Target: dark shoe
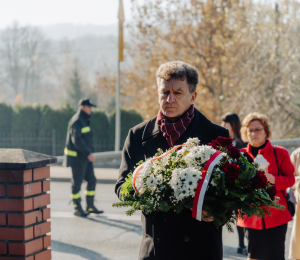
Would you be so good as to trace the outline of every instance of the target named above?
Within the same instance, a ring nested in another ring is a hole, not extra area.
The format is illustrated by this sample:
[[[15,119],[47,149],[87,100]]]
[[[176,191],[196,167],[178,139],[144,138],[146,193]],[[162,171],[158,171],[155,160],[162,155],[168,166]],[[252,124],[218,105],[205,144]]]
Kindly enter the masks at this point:
[[[81,206],[81,202],[80,198],[78,199],[73,199],[74,207],[75,212],[74,213],[75,216],[86,217],[90,214],[89,213],[84,211]]]
[[[238,247],[237,252],[238,253],[244,255],[248,255],[247,248],[245,247],[241,248],[243,247]]]
[[[89,213],[100,214],[104,212],[102,210],[98,210],[94,205],[94,196],[86,196],[87,206],[86,211]]]

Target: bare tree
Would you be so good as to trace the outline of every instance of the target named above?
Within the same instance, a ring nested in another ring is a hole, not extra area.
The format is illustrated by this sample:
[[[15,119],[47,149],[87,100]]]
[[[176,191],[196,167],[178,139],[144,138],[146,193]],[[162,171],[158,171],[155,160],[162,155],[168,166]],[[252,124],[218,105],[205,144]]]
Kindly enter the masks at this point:
[[[130,67],[122,78],[122,94],[131,97],[131,105],[143,114],[144,118],[148,119],[156,114],[158,107],[156,95],[155,71],[161,63],[172,60],[183,60],[192,64],[199,70],[200,78],[196,107],[201,109],[210,119],[216,122],[220,122],[222,113],[230,111],[235,112],[242,117],[250,112],[255,111],[265,113],[270,117],[273,128],[273,136],[279,138],[298,135],[299,134],[300,66],[299,30],[300,26],[299,11],[299,4],[297,0],[292,1],[278,0],[276,5],[261,1],[237,0],[162,0],[144,1],[133,0],[133,18],[128,27],[132,37],[126,46],[131,58]]]
[[[22,27],[16,21],[12,26],[7,28],[1,33],[0,42],[0,66],[3,84],[7,88],[12,89],[13,97],[17,96],[20,93],[23,97],[24,101],[35,101],[33,93],[37,93],[41,85],[41,76],[47,66],[47,42],[44,36],[37,28],[31,27]]]
[[[273,137],[280,138],[298,135],[299,131],[300,99],[300,52],[299,45],[300,41],[299,32],[300,27],[299,10],[299,4],[295,1],[289,5],[284,2],[276,3],[275,6],[265,5],[252,6],[249,10],[248,14],[251,21],[246,31],[240,33],[240,37],[242,41],[247,42],[239,51],[236,67],[240,68],[235,75],[235,84],[239,86],[235,97],[229,96],[224,102],[228,107],[228,109],[238,112],[242,117],[251,112],[255,111],[264,113],[268,115],[271,121],[273,128]]]
[[[131,38],[130,44],[126,45],[131,58],[133,58],[133,65],[128,73],[129,84],[124,84],[124,88],[128,88],[127,94],[131,95],[134,87],[145,102],[139,102],[138,98],[131,101],[139,110],[144,112],[146,118],[154,116],[158,107],[155,95],[151,94],[156,92],[155,71],[161,63],[172,60],[183,60],[194,65],[199,70],[200,78],[198,90],[199,94],[195,105],[202,110],[207,116],[214,120],[218,119],[226,109],[223,105],[223,98],[227,92],[234,89],[226,89],[232,80],[236,55],[236,51],[239,47],[239,43],[235,36],[235,23],[242,21],[240,27],[246,26],[244,19],[244,6],[239,4],[239,0],[168,0],[164,1],[156,0],[144,2],[133,0],[133,21],[129,26]]]

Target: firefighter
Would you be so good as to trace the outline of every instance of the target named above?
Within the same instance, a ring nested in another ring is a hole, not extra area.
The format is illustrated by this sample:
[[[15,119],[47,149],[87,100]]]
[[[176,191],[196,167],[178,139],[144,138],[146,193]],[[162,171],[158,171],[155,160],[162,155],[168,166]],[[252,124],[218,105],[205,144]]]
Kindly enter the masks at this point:
[[[90,118],[92,110],[92,107],[97,107],[88,99],[81,99],[79,102],[79,108],[76,114],[69,121],[66,140],[66,144],[64,152],[64,159],[63,166],[70,167],[72,168],[72,197],[75,211],[73,215],[85,217],[91,213],[99,214],[104,212],[97,209],[94,205],[94,201],[96,182],[96,178],[94,172],[93,163],[96,159],[93,154],[92,133],[90,126]],[[85,192],[86,196],[86,202],[87,206],[85,212],[81,206],[81,198],[80,191],[83,180],[87,180],[87,187]]]

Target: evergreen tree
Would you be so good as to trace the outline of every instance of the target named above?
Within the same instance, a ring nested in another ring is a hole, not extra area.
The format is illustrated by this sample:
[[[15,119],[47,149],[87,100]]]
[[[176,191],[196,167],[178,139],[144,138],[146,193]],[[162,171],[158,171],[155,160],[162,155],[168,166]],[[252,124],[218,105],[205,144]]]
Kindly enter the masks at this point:
[[[82,91],[82,82],[81,77],[78,66],[77,62],[75,62],[75,65],[71,74],[70,80],[69,81],[69,85],[67,89],[67,102],[75,109],[77,109],[79,100],[82,98],[83,98],[84,95]]]

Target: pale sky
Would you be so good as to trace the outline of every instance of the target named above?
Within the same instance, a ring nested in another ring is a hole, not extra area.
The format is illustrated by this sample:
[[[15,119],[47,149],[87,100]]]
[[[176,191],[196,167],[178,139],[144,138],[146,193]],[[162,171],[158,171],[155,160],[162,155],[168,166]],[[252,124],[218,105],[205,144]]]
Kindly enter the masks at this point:
[[[0,28],[4,28],[10,25],[15,21],[17,21],[22,25],[26,25],[41,26],[66,23],[79,24],[83,25],[87,24],[104,25],[116,23],[117,19],[119,0],[1,0],[0,13]],[[131,0],[123,0],[125,16],[125,20],[130,19],[130,14]]]

